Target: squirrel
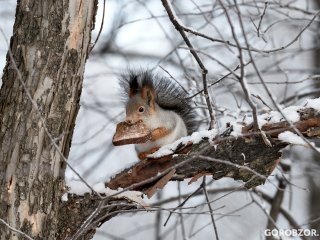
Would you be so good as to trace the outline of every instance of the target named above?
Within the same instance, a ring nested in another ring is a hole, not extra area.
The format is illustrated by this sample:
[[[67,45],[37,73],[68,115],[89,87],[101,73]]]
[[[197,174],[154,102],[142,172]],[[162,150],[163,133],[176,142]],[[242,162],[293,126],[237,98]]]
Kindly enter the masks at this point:
[[[129,124],[134,124],[141,121],[151,129],[152,133],[151,140],[145,143],[135,145],[136,151],[140,160],[145,158],[149,154],[153,153],[163,146],[171,143],[194,132],[196,128],[196,123],[195,121],[196,115],[191,105],[191,101],[187,97],[187,93],[178,85],[174,82],[153,72],[152,70],[130,70],[119,76],[120,93],[126,106],[126,122]]]

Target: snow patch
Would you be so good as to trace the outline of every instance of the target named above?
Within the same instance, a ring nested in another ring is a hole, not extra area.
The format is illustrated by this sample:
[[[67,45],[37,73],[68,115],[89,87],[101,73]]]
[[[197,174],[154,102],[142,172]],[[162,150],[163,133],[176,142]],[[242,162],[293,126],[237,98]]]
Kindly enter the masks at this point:
[[[300,137],[296,134],[293,133],[289,131],[284,131],[286,132],[281,133],[278,135],[278,139],[279,139],[286,142],[299,145],[306,145],[306,142]]]
[[[67,193],[63,194],[63,195],[61,199],[63,201],[68,201],[68,193]]]
[[[316,110],[320,111],[320,98],[316,98],[318,99],[308,99],[304,101],[301,105],[302,106],[305,108],[312,108]]]
[[[91,191],[87,185],[81,181],[66,179],[66,185],[69,189],[68,192],[63,195],[61,199],[63,201],[67,201],[68,199],[68,193],[71,193],[79,195],[83,195],[88,192],[91,193]],[[119,190],[113,190],[107,187],[106,189],[104,182],[99,182],[91,186],[95,191],[99,193],[103,193],[107,195],[115,194],[121,191],[123,189],[121,188],[117,189]],[[138,191],[126,191],[116,195],[115,197],[119,198],[123,197],[131,199],[134,198],[141,196],[144,193],[142,193]]]
[[[174,153],[177,148],[180,144],[186,145],[188,142],[199,143],[203,138],[207,138],[211,139],[215,137],[217,135],[218,131],[217,129],[214,129],[209,131],[207,130],[198,132],[194,132],[191,136],[184,137],[170,144],[164,146],[159,149],[159,150],[152,154],[148,155],[148,157],[159,158],[163,156],[169,155]]]
[[[285,121],[282,116],[280,112],[276,111],[271,111],[270,114],[268,113],[263,114],[258,116],[258,121],[260,126],[262,126],[265,124],[271,124],[283,121]],[[301,109],[301,106],[291,106],[282,110],[287,119],[293,123],[298,121],[300,120],[300,116],[298,112],[297,111]]]

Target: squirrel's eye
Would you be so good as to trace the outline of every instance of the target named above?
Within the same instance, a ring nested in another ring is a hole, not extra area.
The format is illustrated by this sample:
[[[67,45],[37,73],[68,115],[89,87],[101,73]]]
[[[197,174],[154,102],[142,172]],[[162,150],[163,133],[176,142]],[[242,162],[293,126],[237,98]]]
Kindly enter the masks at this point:
[[[139,112],[143,112],[144,110],[143,106],[142,108],[141,106],[139,109]]]

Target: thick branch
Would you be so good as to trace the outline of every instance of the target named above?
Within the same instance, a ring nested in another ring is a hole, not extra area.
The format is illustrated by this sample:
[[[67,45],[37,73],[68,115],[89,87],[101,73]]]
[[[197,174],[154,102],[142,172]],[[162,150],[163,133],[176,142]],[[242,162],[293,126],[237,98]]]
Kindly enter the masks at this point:
[[[116,175],[106,186],[112,189],[123,188],[128,187],[133,184],[143,181],[155,176],[178,163],[185,161],[191,157],[195,156],[200,152],[204,150],[200,155],[218,159],[225,160],[232,163],[248,167],[263,175],[268,176],[273,170],[280,160],[282,155],[279,151],[290,144],[277,140],[277,136],[282,132],[287,131],[293,131],[285,121],[272,124],[266,124],[262,126],[262,130],[270,134],[268,137],[273,147],[267,146],[261,137],[256,135],[250,135],[252,128],[252,124],[243,128],[241,132],[248,135],[245,137],[233,138],[229,138],[220,141],[216,147],[209,147],[210,143],[208,139],[204,139],[199,143],[188,146],[180,152],[175,153],[189,153],[186,155],[179,155],[175,157],[170,156],[166,156],[159,159],[149,159],[140,162]],[[175,173],[170,180],[177,180],[181,181],[187,178],[192,178],[199,174],[203,173],[212,175],[214,179],[219,179],[223,177],[230,177],[247,182],[254,174],[244,169],[233,166],[197,158],[177,168]],[[313,109],[308,108],[299,110],[300,120],[294,124],[302,134],[307,137],[316,137],[320,135],[320,113]],[[249,188],[265,183],[265,179],[257,178],[248,184],[245,186]],[[155,184],[157,180],[153,182],[137,187],[131,190],[143,190]]]

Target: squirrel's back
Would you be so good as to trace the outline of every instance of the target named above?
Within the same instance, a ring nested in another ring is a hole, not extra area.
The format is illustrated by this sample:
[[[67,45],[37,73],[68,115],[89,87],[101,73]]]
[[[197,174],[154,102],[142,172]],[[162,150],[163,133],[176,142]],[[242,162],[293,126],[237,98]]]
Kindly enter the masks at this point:
[[[126,72],[119,76],[119,83],[121,87],[121,94],[123,97],[123,102],[127,105],[129,101],[129,92],[133,90],[132,94],[142,91],[142,86],[151,88],[154,92],[155,96],[155,101],[162,109],[174,111],[176,113],[181,117],[187,129],[188,136],[196,130],[196,124],[195,120],[196,116],[194,111],[191,105],[191,101],[187,99],[188,95],[179,85],[172,81],[155,73],[151,70],[127,70]]]

